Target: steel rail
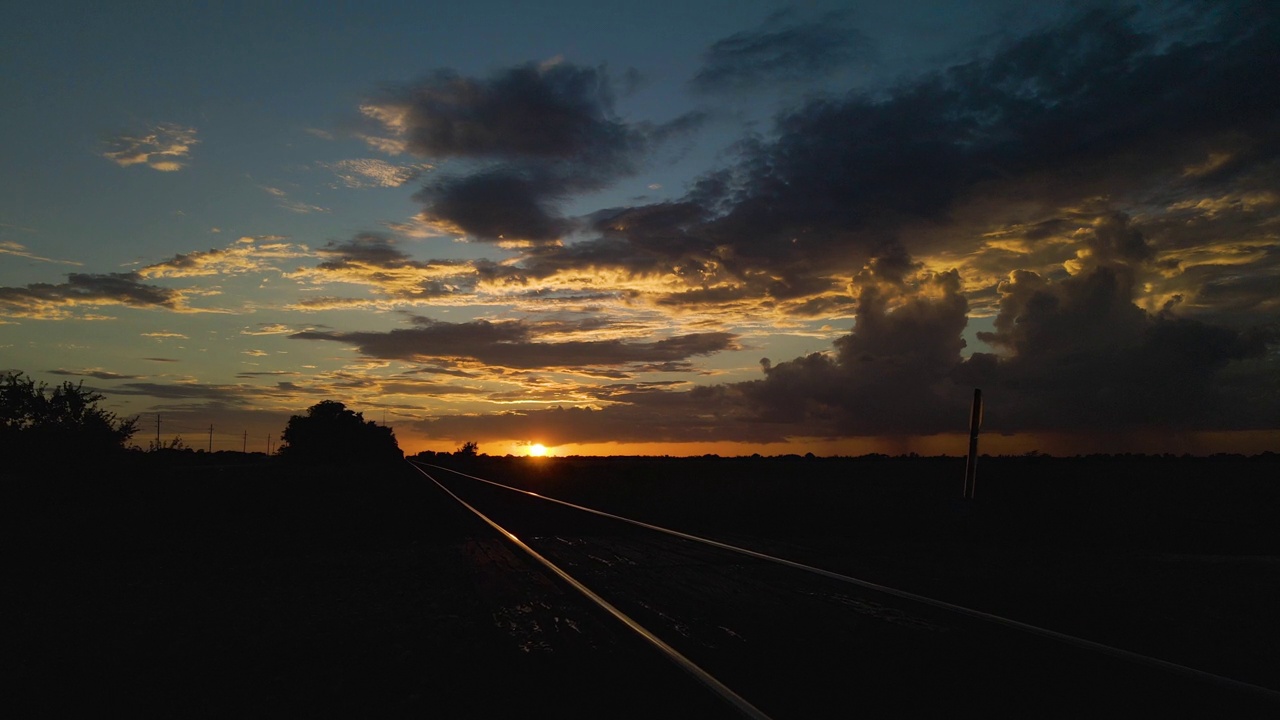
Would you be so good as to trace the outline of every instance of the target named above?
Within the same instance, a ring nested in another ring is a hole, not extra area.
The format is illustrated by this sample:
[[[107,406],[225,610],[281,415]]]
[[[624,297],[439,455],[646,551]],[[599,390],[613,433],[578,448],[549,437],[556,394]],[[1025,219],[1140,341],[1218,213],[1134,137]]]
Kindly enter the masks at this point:
[[[630,524],[686,540],[699,543],[800,570],[886,594],[981,620],[1056,641],[1071,646],[1104,654],[1116,658],[1238,691],[1246,692],[1270,701],[1280,703],[1280,691],[1082,638],[997,615],[924,596],[726,543],[598,510],[506,485],[441,466],[410,460],[411,465],[422,464],[513,492],[520,493],[581,511]]]
[[[770,717],[639,623],[543,556],[516,536],[450,490],[423,469],[411,462],[416,469],[456,501],[502,535],[506,539],[553,573],[599,607],[617,619],[657,649],[673,662],[747,717],[757,720],[771,720]]]

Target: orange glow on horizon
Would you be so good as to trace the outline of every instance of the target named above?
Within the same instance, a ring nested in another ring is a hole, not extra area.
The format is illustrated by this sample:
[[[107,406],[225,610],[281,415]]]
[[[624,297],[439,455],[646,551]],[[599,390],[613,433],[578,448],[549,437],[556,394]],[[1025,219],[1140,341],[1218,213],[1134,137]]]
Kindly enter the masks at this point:
[[[715,454],[721,457],[798,455],[813,454],[820,457],[841,456],[853,457],[872,454],[964,457],[967,451],[968,433],[950,433],[936,435],[903,437],[795,438],[786,442],[758,443],[727,441],[688,442],[613,442],[556,444],[553,449],[556,456],[660,456],[685,457]],[[1266,451],[1280,452],[1280,432],[1264,430],[1179,433],[1149,431],[1098,435],[1058,433],[1025,433],[1004,435],[988,431],[980,437],[979,450],[982,455],[1020,455],[1033,451],[1059,456],[1130,453],[1149,454],[1164,453],[1202,455],[1218,453],[1258,454]],[[406,456],[422,451],[453,452],[462,442],[451,439],[426,438],[398,429],[397,435]],[[553,453],[544,443],[531,444],[526,440],[481,440],[479,450],[483,454],[536,456],[535,447],[541,444],[547,456]]]

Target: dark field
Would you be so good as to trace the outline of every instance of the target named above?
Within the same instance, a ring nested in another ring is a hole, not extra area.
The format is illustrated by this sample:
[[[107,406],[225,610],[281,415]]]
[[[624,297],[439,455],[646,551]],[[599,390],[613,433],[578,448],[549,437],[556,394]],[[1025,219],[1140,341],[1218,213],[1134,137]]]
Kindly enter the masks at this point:
[[[520,711],[530,715],[655,717],[681,707],[687,717],[707,717],[719,707],[603,620],[533,650],[500,621],[515,595],[568,607],[577,600],[497,548],[491,534],[408,467],[314,470],[196,455],[219,465],[143,463],[63,479],[25,472],[4,479],[4,510],[12,561],[5,674],[22,689],[10,701],[26,715],[115,710],[151,716],[401,716],[484,717]],[[708,536],[1280,690],[1275,602],[1280,596],[1280,457],[1255,458],[986,458],[979,464],[977,502],[959,502],[964,459],[848,459],[480,458],[464,465],[448,457],[441,464],[573,502]]]

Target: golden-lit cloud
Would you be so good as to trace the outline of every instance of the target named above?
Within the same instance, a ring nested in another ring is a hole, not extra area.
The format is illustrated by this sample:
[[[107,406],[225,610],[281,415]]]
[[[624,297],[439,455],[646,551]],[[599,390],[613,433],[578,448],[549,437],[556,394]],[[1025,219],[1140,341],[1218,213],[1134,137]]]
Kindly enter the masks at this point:
[[[316,256],[306,246],[277,241],[259,242],[254,238],[243,237],[227,248],[181,254],[169,260],[144,267],[137,272],[139,276],[147,279],[199,277],[277,271],[279,261]]]
[[[261,323],[253,329],[248,328],[241,330],[241,334],[248,335],[275,335],[286,334],[297,331],[295,329],[283,324],[277,323]]]
[[[173,172],[183,168],[194,145],[198,144],[196,128],[170,123],[162,123],[150,127],[142,134],[123,134],[108,140],[108,149],[101,152],[102,156],[123,167],[143,165],[162,172]]]
[[[1272,190],[1254,190],[1197,199],[1180,201],[1171,205],[1169,210],[1193,210],[1211,219],[1224,212],[1253,212],[1280,205],[1280,193]]]
[[[63,320],[75,317],[82,319],[109,319],[93,313],[92,309],[115,306],[164,309],[176,312],[193,312],[186,304],[187,295],[180,291],[143,283],[141,275],[134,273],[91,274],[71,273],[67,282],[58,284],[38,283],[20,287],[0,287],[0,316],[48,320]]]
[[[397,165],[379,159],[361,158],[319,164],[331,171],[348,188],[369,188],[374,187],[389,188],[400,187],[416,179],[425,171],[432,168],[430,164]]]

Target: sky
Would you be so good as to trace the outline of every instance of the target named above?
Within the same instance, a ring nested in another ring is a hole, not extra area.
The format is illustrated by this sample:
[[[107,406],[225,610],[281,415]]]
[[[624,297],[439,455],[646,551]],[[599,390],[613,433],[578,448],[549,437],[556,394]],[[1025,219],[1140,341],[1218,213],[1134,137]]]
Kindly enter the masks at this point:
[[[486,454],[526,454],[537,443],[553,454],[965,454],[973,389],[984,394],[984,452],[1280,452],[1280,6],[1272,2],[768,2],[531,2],[486,0],[463,3],[7,3],[0,30],[0,367],[54,385],[70,380],[103,394],[103,407],[140,422],[134,444],[182,442],[197,449],[266,451],[292,416],[330,399],[392,427],[405,452],[452,450],[471,440]]]

